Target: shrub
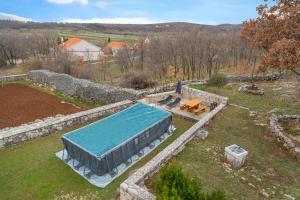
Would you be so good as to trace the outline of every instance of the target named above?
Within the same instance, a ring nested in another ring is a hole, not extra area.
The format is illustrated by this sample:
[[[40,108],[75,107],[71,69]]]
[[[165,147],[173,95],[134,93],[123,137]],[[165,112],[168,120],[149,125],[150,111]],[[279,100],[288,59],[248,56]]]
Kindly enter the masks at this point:
[[[199,183],[184,175],[181,168],[178,166],[170,164],[166,167],[162,168],[160,174],[160,178],[156,187],[157,195],[157,200],[226,200],[225,196],[223,192],[217,190],[210,193],[205,193],[201,192],[201,188]]]
[[[140,74],[130,73],[132,74],[127,74],[123,79],[121,86],[129,88],[139,89],[143,89],[156,86],[155,85],[155,82],[150,80],[149,79],[145,74]]]
[[[215,73],[217,74],[212,75],[208,81],[208,85],[213,86],[221,87],[225,85],[226,85],[227,81],[225,75],[219,73]]]

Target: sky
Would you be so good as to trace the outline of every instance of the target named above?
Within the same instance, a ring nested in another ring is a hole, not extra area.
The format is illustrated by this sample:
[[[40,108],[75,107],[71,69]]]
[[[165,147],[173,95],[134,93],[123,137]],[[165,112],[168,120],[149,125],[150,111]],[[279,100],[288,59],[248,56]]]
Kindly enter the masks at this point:
[[[186,22],[215,25],[228,23],[233,24],[239,24],[248,19],[257,17],[256,6],[264,2],[261,0],[0,0],[0,19],[15,19],[24,21],[53,22],[76,22],[87,23],[91,22],[98,23],[121,23],[142,24],[171,22]]]

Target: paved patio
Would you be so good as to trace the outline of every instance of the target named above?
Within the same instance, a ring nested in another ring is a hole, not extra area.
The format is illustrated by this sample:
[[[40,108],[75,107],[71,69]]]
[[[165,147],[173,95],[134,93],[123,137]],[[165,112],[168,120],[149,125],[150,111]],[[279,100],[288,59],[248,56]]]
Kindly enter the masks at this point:
[[[183,116],[183,117],[198,121],[203,118],[203,117],[209,113],[209,105],[200,98],[196,98],[203,102],[202,104],[203,104],[207,107],[206,111],[198,115],[188,112],[187,112],[186,108],[185,110],[181,110],[180,108],[180,104],[181,104],[195,98],[190,98],[185,95],[181,94],[182,95],[175,94],[175,92],[166,92],[164,93],[157,94],[153,95],[150,95],[143,99],[139,100],[139,102],[150,104],[154,105],[160,108],[171,112],[177,115]],[[159,104],[158,101],[165,99],[168,95],[172,95],[173,96],[173,100],[171,102],[175,100],[177,96],[178,97],[181,98],[181,102],[174,108],[169,108],[168,106]]]

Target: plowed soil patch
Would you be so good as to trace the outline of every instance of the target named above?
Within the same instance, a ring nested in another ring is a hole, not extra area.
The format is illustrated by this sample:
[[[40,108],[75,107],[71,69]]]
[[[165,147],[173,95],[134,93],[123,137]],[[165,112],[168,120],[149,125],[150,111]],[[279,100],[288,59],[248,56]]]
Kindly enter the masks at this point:
[[[63,103],[58,97],[49,95],[49,94],[43,92],[25,85],[19,85],[5,85],[4,87],[0,87],[0,128],[11,127],[17,126],[26,123],[34,121],[37,119],[42,119],[50,116],[54,116],[58,114],[62,114],[64,115],[82,111],[83,109],[77,107],[71,104],[67,103]]]

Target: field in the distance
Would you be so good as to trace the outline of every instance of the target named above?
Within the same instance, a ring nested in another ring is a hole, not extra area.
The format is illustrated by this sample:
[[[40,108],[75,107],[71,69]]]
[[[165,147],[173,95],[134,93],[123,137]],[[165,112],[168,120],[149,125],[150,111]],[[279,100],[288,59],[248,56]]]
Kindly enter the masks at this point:
[[[83,39],[102,47],[103,46],[105,46],[109,38],[112,40],[110,41],[122,42],[126,42],[130,45],[128,46],[133,46],[134,43],[140,41],[138,40],[143,40],[144,37],[136,35],[115,34],[100,33],[90,32],[66,32],[66,31],[60,33],[60,36],[69,37],[75,37]]]

